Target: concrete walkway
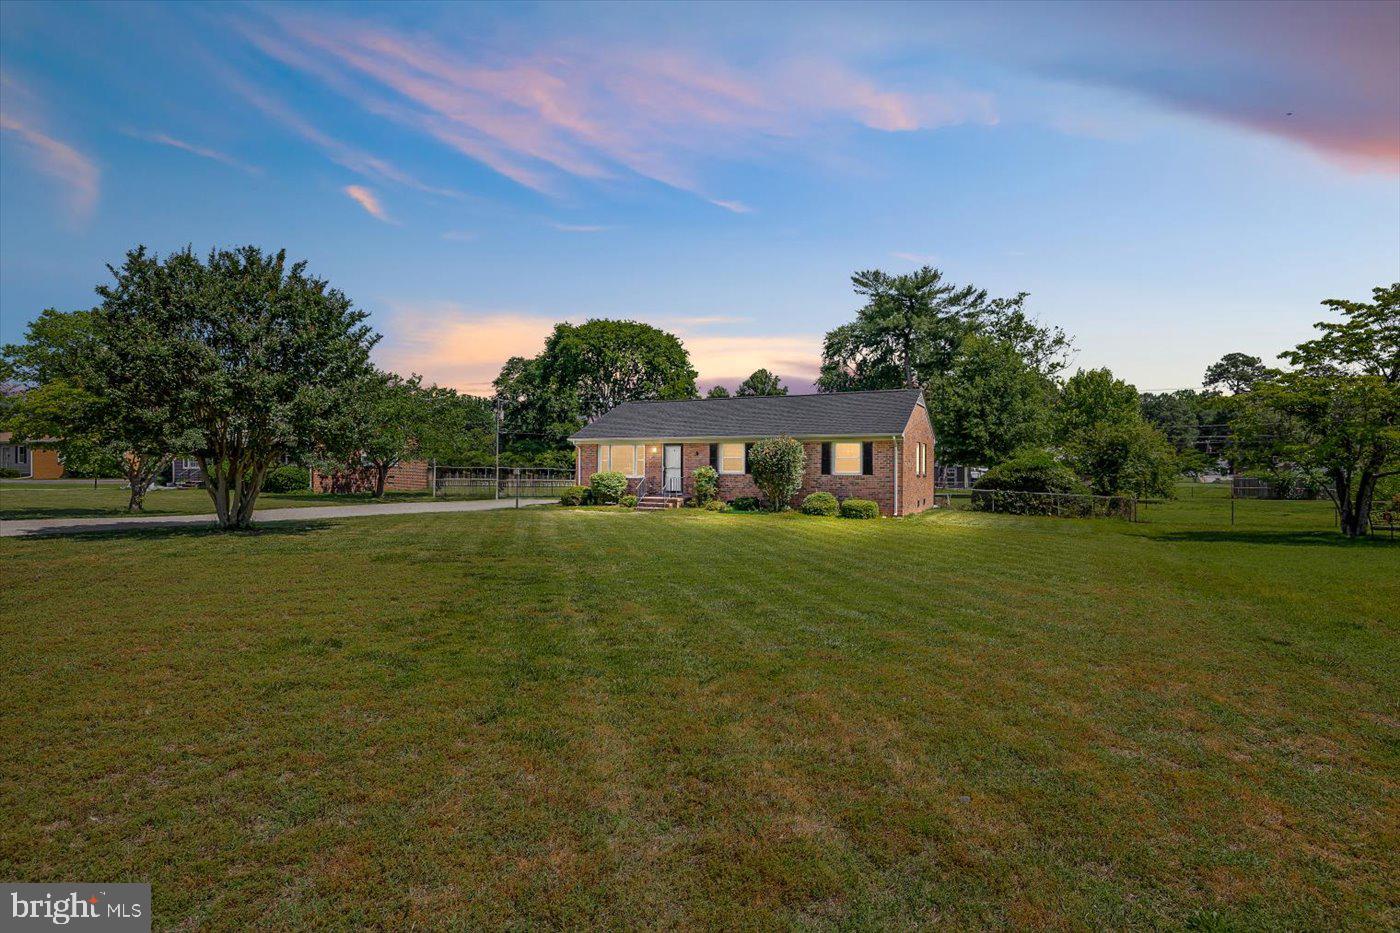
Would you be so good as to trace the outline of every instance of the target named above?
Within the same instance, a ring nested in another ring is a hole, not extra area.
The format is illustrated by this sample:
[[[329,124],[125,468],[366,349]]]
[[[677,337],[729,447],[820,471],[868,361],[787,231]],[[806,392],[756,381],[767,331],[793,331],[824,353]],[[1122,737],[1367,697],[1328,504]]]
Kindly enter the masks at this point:
[[[254,523],[332,519],[380,515],[483,511],[515,507],[516,499],[484,500],[390,503],[254,510]],[[148,527],[195,525],[211,525],[216,521],[213,514],[194,515],[140,516],[42,519],[0,522],[0,537],[13,537],[130,530]],[[520,499],[521,507],[554,503],[557,499]]]

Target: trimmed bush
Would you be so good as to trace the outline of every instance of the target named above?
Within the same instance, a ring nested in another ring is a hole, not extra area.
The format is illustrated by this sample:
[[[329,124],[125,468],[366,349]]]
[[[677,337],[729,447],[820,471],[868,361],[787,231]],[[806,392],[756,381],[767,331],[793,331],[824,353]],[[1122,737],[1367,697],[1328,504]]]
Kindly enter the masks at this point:
[[[0,469],[0,479],[15,479],[23,477],[25,474],[21,473],[18,469],[4,467]]]
[[[757,498],[748,496],[741,496],[730,501],[729,505],[736,511],[746,512],[759,510],[761,506],[760,502]]]
[[[590,481],[592,500],[595,504],[610,504],[618,502],[621,496],[627,492],[627,478],[623,473],[616,471],[605,471],[592,474]]]
[[[863,519],[871,519],[878,518],[880,514],[878,505],[875,501],[855,498],[847,498],[840,503],[840,514],[842,518]]]
[[[805,449],[802,443],[790,437],[765,438],[753,444],[748,455],[748,470],[759,489],[763,492],[774,511],[782,511],[801,487],[805,468]]]
[[[574,485],[564,488],[560,496],[560,504],[566,506],[578,506],[584,504],[590,492],[589,488],[584,486]]]
[[[721,512],[725,510],[726,506],[722,499],[713,498],[704,503],[703,508],[708,511]]]
[[[285,493],[308,490],[310,486],[310,471],[303,467],[292,465],[284,465],[269,472],[264,479],[263,491],[274,493]]]
[[[992,468],[974,483],[970,503],[973,510],[1030,515],[1061,515],[1082,505],[1092,511],[1091,500],[1060,500],[1057,496],[1040,495],[1046,493],[1087,495],[1089,491],[1072,470],[1056,461],[1049,452],[1041,450],[1026,450]]]
[[[623,508],[632,509],[636,507],[638,502],[638,497],[634,495],[628,494],[622,496],[619,501],[619,503]]]
[[[838,501],[831,493],[818,491],[810,494],[804,498],[801,508],[802,512],[809,515],[826,516],[837,516],[841,510]]]
[[[717,472],[712,466],[700,466],[693,471],[694,486],[696,503],[703,506],[716,499],[718,495]]]

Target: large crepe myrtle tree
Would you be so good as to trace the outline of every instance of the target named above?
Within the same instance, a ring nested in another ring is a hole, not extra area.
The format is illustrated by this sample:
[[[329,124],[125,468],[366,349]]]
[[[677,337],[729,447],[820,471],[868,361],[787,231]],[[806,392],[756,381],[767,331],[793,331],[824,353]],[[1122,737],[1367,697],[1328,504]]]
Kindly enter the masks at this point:
[[[1244,456],[1270,455],[1323,475],[1337,509],[1342,532],[1352,538],[1370,533],[1370,513],[1378,482],[1400,474],[1400,283],[1374,288],[1371,303],[1332,298],[1321,303],[1344,316],[1341,322],[1322,322],[1315,325],[1322,335],[1279,355],[1296,367],[1259,384],[1244,396],[1241,425],[1246,432],[1256,422],[1287,427],[1254,432],[1268,442],[1244,450]]]
[[[141,511],[146,493],[176,455],[189,449],[198,440],[178,412],[179,399],[160,390],[163,381],[125,371],[116,364],[121,356],[156,351],[144,330],[113,327],[98,309],[64,312],[48,308],[28,325],[24,342],[3,348],[4,367],[19,390],[7,400],[2,425],[20,441],[39,442],[55,447],[66,468],[75,472],[114,473],[125,479],[128,491],[127,511]]]
[[[299,457],[333,442],[344,395],[355,390],[371,370],[368,354],[378,338],[344,294],[306,272],[306,262],[288,263],[285,252],[265,253],[255,246],[212,250],[203,261],[189,248],[161,258],[142,247],[129,252],[120,267],[109,267],[116,281],[97,290],[103,301],[96,311],[107,352],[105,385],[118,410],[129,415],[157,402],[192,440],[188,450],[199,460],[221,529],[248,527],[266,473],[286,456]]]

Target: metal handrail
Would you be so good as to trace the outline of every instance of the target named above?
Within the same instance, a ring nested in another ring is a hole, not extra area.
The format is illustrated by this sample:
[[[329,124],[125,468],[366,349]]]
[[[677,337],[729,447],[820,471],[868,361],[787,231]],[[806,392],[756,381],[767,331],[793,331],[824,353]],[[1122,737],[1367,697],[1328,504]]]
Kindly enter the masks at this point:
[[[639,500],[644,497],[647,483],[647,477],[643,476],[639,480],[635,494]]]

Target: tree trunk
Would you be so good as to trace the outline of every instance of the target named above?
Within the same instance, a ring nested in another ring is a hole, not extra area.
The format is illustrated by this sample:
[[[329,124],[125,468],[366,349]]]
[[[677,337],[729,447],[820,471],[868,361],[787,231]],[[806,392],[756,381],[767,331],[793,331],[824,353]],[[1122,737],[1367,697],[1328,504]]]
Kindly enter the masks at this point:
[[[385,463],[381,464],[376,464],[376,474],[374,498],[382,498],[384,494],[387,481],[387,474],[390,468],[390,464]]]

